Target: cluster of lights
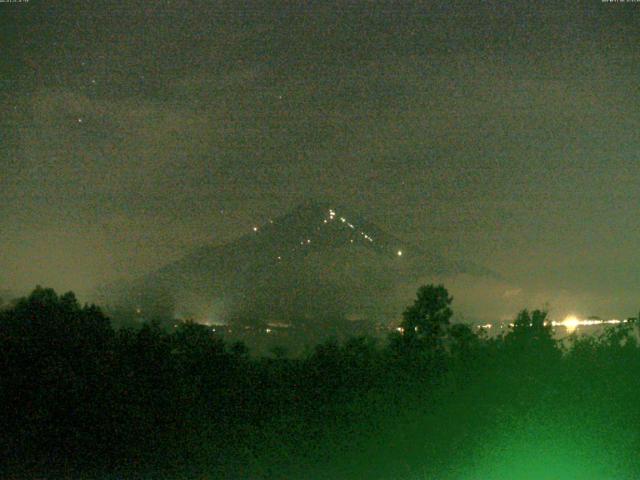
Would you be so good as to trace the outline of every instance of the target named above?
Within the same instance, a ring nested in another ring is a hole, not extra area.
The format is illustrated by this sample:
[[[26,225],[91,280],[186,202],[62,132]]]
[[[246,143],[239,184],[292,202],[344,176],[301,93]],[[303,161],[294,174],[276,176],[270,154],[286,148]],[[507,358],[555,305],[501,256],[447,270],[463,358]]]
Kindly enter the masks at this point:
[[[340,221],[348,226],[352,229],[355,229],[355,226],[351,223],[344,217],[340,217]],[[367,241],[373,242],[373,238],[369,236],[369,235],[362,231],[359,231],[360,235],[364,237]],[[329,221],[330,221],[334,220],[335,216],[335,211],[331,208],[329,211]],[[324,223],[327,223],[327,220],[325,219]],[[350,242],[353,243],[353,240]]]
[[[327,224],[330,222],[335,220],[337,215],[335,210],[330,208],[328,211],[328,218],[323,218],[323,224]],[[355,225],[349,222],[344,216],[339,217],[340,222],[346,224],[350,228],[355,230]],[[361,230],[359,233],[364,238],[370,242],[373,242],[373,238]],[[307,245],[311,243],[311,239],[307,238],[309,239],[299,241],[301,246]],[[350,243],[354,243],[354,239],[350,239]]]
[[[579,326],[590,326],[603,325],[607,324],[614,325],[620,324],[626,322],[626,320],[612,319],[608,320],[588,319],[579,319],[574,315],[570,315],[565,318],[561,322],[553,321],[551,323],[552,326],[560,326],[565,327],[568,333],[575,331]]]
[[[611,319],[607,320],[597,319],[581,319],[573,315],[569,315],[561,321],[546,321],[544,325],[556,327],[564,327],[568,333],[574,332],[578,327],[585,326],[616,325],[625,323],[629,320]],[[479,329],[492,329],[495,325],[491,323],[476,326]],[[511,322],[507,324],[509,328],[513,328],[515,324]],[[499,322],[498,327],[500,328],[504,328],[505,324]]]
[[[396,331],[403,335],[405,332],[405,328],[400,326],[395,328]],[[414,331],[417,332],[419,331],[419,327],[418,326],[414,326]]]
[[[328,218],[323,218],[323,223],[327,224],[331,221],[335,220],[337,215],[334,209],[330,208],[328,211]],[[341,222],[347,225],[350,229],[354,230],[356,229],[355,225],[349,222],[344,216],[339,217]],[[359,231],[358,234],[371,243],[375,240],[369,235],[363,231]],[[307,238],[300,241],[300,246],[303,246],[311,244],[311,238]],[[259,231],[259,226],[255,225],[252,227],[252,231],[256,233]],[[403,250],[396,250],[396,256],[401,257],[403,254]],[[279,255],[276,257],[278,261],[282,261],[282,256]],[[354,242],[354,238],[348,239],[352,245]],[[271,219],[267,219],[269,223],[272,224],[275,222]],[[320,227],[317,227],[316,230],[320,230]]]

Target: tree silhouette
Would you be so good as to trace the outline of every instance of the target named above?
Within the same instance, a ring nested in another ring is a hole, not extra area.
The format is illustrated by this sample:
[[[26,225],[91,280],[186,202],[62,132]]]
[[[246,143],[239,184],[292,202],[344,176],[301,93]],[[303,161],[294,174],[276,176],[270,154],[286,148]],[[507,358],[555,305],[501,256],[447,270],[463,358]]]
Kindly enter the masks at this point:
[[[442,340],[453,313],[450,307],[453,299],[443,285],[427,285],[419,288],[417,292],[417,297],[413,304],[403,312],[403,321],[401,325],[404,331],[404,337],[410,340],[418,339],[429,349],[437,349],[442,347]]]
[[[634,448],[640,414],[636,373],[640,358],[633,322],[608,328],[598,335],[575,337],[561,350],[544,310],[521,310],[507,334],[487,338],[464,324],[451,324],[451,298],[444,286],[429,285],[419,288],[415,301],[404,311],[403,332],[392,337],[389,348],[379,347],[374,338],[362,337],[326,341],[305,355],[286,355],[275,349],[267,359],[250,355],[243,343],[226,343],[208,326],[186,322],[167,330],[152,322],[135,329],[110,330],[109,321],[96,307],[80,305],[72,293],[58,296],[53,290],[40,288],[0,312],[0,478],[157,478],[192,477],[197,473],[217,478],[296,478],[315,471],[337,478],[352,477],[378,479],[403,476],[408,469],[436,479],[448,462],[457,462],[495,426],[495,419],[549,421],[549,431],[563,434],[590,422],[597,435],[608,435],[606,445],[621,438]],[[572,415],[557,411],[558,405],[571,405]],[[10,463],[16,474],[5,474],[3,467]],[[640,461],[629,478],[640,472]]]
[[[543,310],[534,310],[530,312],[525,308],[517,316],[510,330],[505,337],[505,345],[510,353],[510,360],[521,363],[521,368],[525,368],[522,362],[526,363],[526,369],[544,369],[552,367],[561,357],[560,343],[553,338],[553,329],[551,323],[548,319],[547,312]]]
[[[0,314],[1,367],[0,398],[3,412],[10,412],[9,416],[1,415],[4,435],[11,436],[14,454],[36,459],[43,456],[51,468],[64,457],[63,451],[81,452],[93,445],[101,445],[105,435],[101,433],[104,419],[103,410],[91,408],[92,402],[101,403],[108,385],[104,380],[109,363],[109,351],[114,337],[108,318],[95,306],[81,306],[72,292],[59,296],[53,290],[37,287],[31,294]]]
[[[470,326],[460,323],[449,326],[448,333],[450,341],[449,349],[453,357],[463,360],[468,360],[469,358],[478,347],[480,340],[479,336],[474,332]]]
[[[547,312],[542,310],[535,310],[530,313],[527,309],[520,311],[507,335],[507,341],[524,346],[555,343],[553,339],[553,330],[550,322],[547,321]]]

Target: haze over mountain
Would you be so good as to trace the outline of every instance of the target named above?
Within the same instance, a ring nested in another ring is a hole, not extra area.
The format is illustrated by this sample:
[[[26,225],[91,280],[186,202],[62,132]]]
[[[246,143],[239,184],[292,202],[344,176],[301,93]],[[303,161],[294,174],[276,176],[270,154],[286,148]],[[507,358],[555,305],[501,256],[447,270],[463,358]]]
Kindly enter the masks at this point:
[[[220,245],[208,245],[194,251],[177,261],[168,264],[121,288],[120,293],[111,292],[107,302],[119,304],[142,315],[161,316],[168,314],[207,323],[294,323],[298,321],[330,321],[334,319],[363,319],[386,322],[398,317],[407,300],[404,294],[399,294],[407,285],[413,290],[426,275],[447,276],[462,274],[496,277],[492,272],[470,262],[466,263],[450,260],[424,247],[413,245],[385,231],[349,209],[326,202],[306,202],[285,215],[254,226],[250,232],[234,241]]]

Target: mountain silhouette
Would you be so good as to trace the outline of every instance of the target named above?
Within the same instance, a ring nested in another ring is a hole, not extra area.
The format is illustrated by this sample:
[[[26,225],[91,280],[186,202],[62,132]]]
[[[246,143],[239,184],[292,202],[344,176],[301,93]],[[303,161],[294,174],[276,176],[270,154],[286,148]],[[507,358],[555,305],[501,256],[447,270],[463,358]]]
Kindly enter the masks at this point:
[[[327,202],[306,202],[285,215],[252,228],[250,232],[226,244],[204,246],[126,286],[117,296],[116,302],[138,312],[160,316],[168,314],[209,323],[233,323],[256,324],[272,322],[289,324],[302,321],[328,321],[338,318],[381,320],[397,315],[399,306],[393,300],[393,293],[399,285],[415,282],[426,275],[450,275],[460,273],[491,275],[489,271],[475,265],[449,261],[435,252],[408,243],[383,230],[354,212]]]

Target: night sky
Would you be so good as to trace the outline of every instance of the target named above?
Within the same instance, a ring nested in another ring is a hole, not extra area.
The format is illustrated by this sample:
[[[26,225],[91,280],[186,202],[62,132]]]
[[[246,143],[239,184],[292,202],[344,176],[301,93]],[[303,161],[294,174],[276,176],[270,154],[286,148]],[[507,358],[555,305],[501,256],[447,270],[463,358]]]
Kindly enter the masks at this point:
[[[566,2],[408,2],[292,2],[188,1],[128,2],[31,0],[27,3],[0,3],[0,288],[20,292],[40,284],[85,294],[102,282],[135,277],[208,242],[226,242],[311,197],[347,205],[397,236],[450,257],[471,260],[498,272],[505,279],[482,288],[467,278],[470,312],[489,308],[489,304],[538,307],[548,301],[553,314],[634,316],[640,307],[640,181],[640,3]]]

